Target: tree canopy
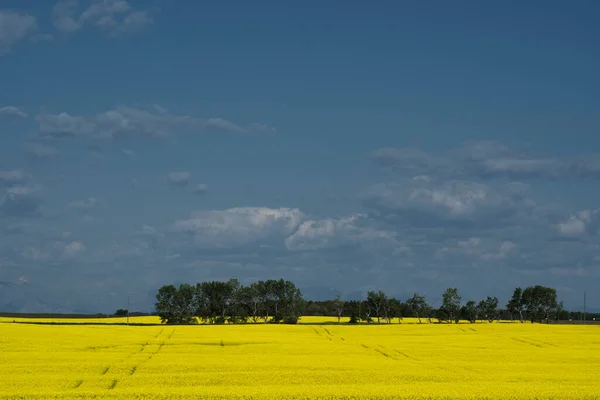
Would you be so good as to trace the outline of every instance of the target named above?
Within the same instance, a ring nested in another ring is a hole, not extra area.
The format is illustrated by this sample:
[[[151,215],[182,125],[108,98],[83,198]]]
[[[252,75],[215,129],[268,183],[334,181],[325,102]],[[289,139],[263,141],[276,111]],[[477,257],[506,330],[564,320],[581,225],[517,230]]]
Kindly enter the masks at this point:
[[[198,323],[223,324],[254,322],[296,324],[303,315],[326,315],[335,317],[340,324],[342,317],[350,317],[350,323],[365,322],[389,323],[396,319],[401,324],[404,317],[415,317],[421,324],[425,318],[429,323],[434,316],[438,321],[451,323],[465,320],[474,323],[478,321],[491,321],[517,318],[521,321],[528,319],[534,322],[548,322],[564,314],[562,302],[558,302],[555,289],[538,285],[525,288],[516,288],[505,309],[498,309],[498,298],[488,296],[480,301],[468,300],[464,304],[457,288],[448,288],[442,293],[442,305],[436,310],[428,303],[424,295],[416,293],[405,301],[390,297],[382,290],[368,292],[363,300],[344,301],[338,296],[328,301],[305,301],[300,290],[293,282],[282,279],[258,281],[244,287],[236,278],[225,281],[214,281],[200,282],[194,285],[184,283],[178,286],[164,285],[157,291],[155,308],[163,323],[174,324],[194,324]]]

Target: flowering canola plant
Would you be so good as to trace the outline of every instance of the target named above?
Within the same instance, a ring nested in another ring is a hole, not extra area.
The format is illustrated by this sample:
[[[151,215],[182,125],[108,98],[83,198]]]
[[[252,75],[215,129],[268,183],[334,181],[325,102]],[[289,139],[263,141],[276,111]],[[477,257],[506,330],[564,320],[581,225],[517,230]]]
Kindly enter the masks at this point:
[[[0,399],[305,399],[599,399],[600,329],[596,326],[520,324],[422,324],[342,325],[320,324],[316,318],[308,324],[292,325],[257,324],[214,326],[205,325],[187,326],[149,325],[145,326],[101,325],[43,325],[12,323],[12,319],[2,319],[0,325]],[[149,324],[156,322],[144,316]]]

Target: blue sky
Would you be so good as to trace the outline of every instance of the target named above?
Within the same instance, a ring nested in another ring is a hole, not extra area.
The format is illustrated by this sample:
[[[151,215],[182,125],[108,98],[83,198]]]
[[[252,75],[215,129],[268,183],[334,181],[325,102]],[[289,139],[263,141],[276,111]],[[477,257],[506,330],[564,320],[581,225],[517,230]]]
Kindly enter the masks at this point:
[[[516,285],[544,284],[556,287],[567,308],[580,307],[585,289],[591,306],[600,306],[596,289],[600,283],[600,96],[600,56],[597,50],[599,6],[596,2],[504,2],[495,4],[472,2],[309,2],[265,1],[180,2],[169,0],[65,0],[50,2],[7,0],[0,9],[0,307],[25,311],[112,311],[130,294],[135,309],[152,309],[154,291],[162,284],[238,277],[242,282],[281,277],[293,280],[311,296],[353,295],[371,289],[382,289],[401,298],[418,291],[435,304],[446,287],[457,286],[466,300],[495,294],[504,303]]]

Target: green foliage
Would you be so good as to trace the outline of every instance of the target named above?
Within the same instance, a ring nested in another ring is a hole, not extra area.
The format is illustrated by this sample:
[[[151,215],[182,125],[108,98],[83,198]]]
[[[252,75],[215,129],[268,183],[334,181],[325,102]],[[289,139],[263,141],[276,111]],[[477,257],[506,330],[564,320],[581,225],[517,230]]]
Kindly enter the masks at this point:
[[[507,311],[510,312],[511,320],[517,316],[522,323],[524,319],[523,316],[524,306],[522,297],[523,291],[520,287],[516,287],[514,291],[512,297],[509,301],[506,306]]]
[[[367,299],[366,304],[369,311],[369,318],[373,315],[377,318],[377,322],[380,323],[380,318],[383,317],[388,321],[388,300],[387,295],[381,290],[377,292],[373,291],[369,291],[367,295]]]
[[[476,301],[470,300],[462,307],[461,312],[462,317],[472,323],[475,323],[478,317],[478,308],[475,302]]]
[[[522,294],[522,303],[528,316],[532,322],[537,321],[541,323],[545,320],[547,322],[557,313],[559,306],[557,299],[556,289],[537,285],[538,286],[527,287]]]
[[[408,311],[412,313],[412,316],[418,318],[420,324],[422,322],[421,318],[426,318],[430,317],[431,312],[431,308],[426,301],[426,297],[421,295],[414,293],[412,297],[408,299],[406,303]]]
[[[488,297],[484,300],[480,301],[477,307],[478,314],[480,319],[485,318],[488,322],[492,322],[496,319],[498,312],[497,308],[498,304],[498,300],[497,297]]]
[[[216,281],[198,283],[194,286],[183,284],[177,289],[172,285],[166,285],[160,288],[157,294],[156,310],[162,321],[169,324],[185,324],[196,323],[198,318],[206,323],[216,324],[237,323],[244,323],[250,320],[257,322],[260,318],[266,323],[283,323],[296,324],[300,318],[304,303],[300,290],[290,281],[278,280],[259,281],[247,287],[242,286],[235,278],[226,282]]]
[[[449,322],[453,321],[457,322],[460,316],[459,314],[461,307],[461,297],[458,292],[458,288],[449,288],[443,293],[442,300],[442,304],[439,315],[440,319],[445,320]]]
[[[197,322],[194,316],[193,302],[194,296],[194,289],[188,284],[181,284],[178,289],[173,285],[166,285],[160,288],[156,296],[157,301],[155,304],[156,310],[162,322],[169,324],[193,324]]]

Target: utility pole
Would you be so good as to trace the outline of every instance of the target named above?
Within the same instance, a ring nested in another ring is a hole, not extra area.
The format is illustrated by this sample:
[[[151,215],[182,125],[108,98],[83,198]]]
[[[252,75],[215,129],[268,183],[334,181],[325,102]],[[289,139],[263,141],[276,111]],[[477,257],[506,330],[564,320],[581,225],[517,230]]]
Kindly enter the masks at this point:
[[[130,297],[128,294],[127,309],[127,326],[129,325],[129,321],[130,305]]]

